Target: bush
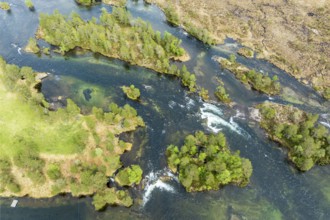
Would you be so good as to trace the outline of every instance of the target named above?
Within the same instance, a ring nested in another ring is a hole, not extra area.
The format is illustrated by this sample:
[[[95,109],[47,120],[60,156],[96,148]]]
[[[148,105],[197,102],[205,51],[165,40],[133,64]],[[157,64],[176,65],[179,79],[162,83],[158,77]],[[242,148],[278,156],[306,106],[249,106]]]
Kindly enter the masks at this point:
[[[140,96],[140,90],[133,85],[128,86],[130,87],[126,86],[122,86],[123,93],[124,92],[127,96],[127,97],[133,100],[137,100]]]
[[[33,2],[30,0],[25,0],[25,4],[29,9],[33,9],[34,7]]]
[[[57,180],[61,178],[62,177],[61,168],[60,170],[60,165],[58,164],[52,163],[54,164],[50,164],[48,167],[47,173],[48,177],[52,180]]]
[[[131,166],[119,171],[115,178],[119,185],[124,186],[131,186],[134,184],[139,184],[142,179],[142,174],[143,172],[139,165],[132,165]]]

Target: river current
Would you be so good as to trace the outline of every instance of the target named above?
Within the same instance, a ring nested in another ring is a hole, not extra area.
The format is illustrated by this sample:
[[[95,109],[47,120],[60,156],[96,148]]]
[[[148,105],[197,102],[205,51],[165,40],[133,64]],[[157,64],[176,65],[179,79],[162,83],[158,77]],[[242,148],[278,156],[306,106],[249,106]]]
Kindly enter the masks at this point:
[[[107,58],[97,54],[74,51],[63,57],[59,55],[41,56],[25,53],[23,49],[29,38],[33,37],[38,25],[38,13],[51,13],[56,9],[68,15],[75,10],[84,18],[98,17],[103,6],[111,12],[111,6],[100,4],[90,8],[80,7],[72,0],[34,0],[35,11],[29,11],[23,1],[9,0],[11,12],[0,11],[0,54],[9,63],[30,66],[37,71],[49,72],[50,76],[43,81],[42,92],[48,101],[60,106],[59,96],[73,99],[86,113],[94,106],[105,107],[112,101],[123,106],[126,102],[135,107],[148,126],[133,133],[125,134],[120,138],[134,143],[132,151],[124,154],[121,159],[126,166],[137,162],[144,170],[143,186],[130,189],[135,202],[132,208],[110,206],[104,212],[96,212],[91,204],[91,198],[74,198],[69,195],[63,195],[48,199],[19,198],[17,208],[9,208],[13,198],[0,198],[0,219],[165,219],[288,219],[316,219],[325,220],[330,219],[330,166],[316,166],[307,173],[300,173],[287,159],[287,152],[268,139],[263,131],[249,115],[251,107],[266,100],[286,104],[291,104],[309,112],[322,114],[319,122],[330,128],[330,104],[310,88],[303,85],[295,79],[266,61],[246,58],[237,55],[237,60],[247,66],[272,75],[277,74],[284,89],[284,95],[270,97],[248,89],[230,73],[222,69],[213,58],[218,56],[227,58],[241,47],[239,43],[231,39],[227,39],[225,44],[209,47],[191,37],[179,27],[173,27],[168,24],[162,11],[155,6],[146,4],[141,0],[127,0],[127,10],[135,17],[139,17],[151,23],[153,28],[162,32],[168,31],[182,40],[182,45],[193,59],[185,63],[190,71],[196,73],[198,85],[205,87],[211,93],[211,103],[205,103],[195,94],[189,94],[187,90],[181,86],[178,79],[162,75],[141,67],[133,66],[119,60]],[[252,160],[253,172],[250,184],[244,188],[228,185],[216,191],[197,193],[187,193],[178,181],[177,177],[166,169],[165,149],[170,144],[181,144],[185,135],[198,131],[223,132],[232,151],[239,150],[242,156]],[[217,85],[217,79],[221,79],[235,104],[232,108],[217,102],[213,94]],[[141,90],[141,102],[127,101],[119,86],[133,84]]]

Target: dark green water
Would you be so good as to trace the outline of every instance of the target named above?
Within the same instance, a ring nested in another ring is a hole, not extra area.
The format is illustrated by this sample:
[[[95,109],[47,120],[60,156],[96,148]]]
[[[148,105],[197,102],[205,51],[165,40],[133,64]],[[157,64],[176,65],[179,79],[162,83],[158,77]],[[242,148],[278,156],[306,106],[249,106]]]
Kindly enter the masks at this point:
[[[227,89],[233,100],[237,103],[232,109],[218,103],[205,104],[195,94],[188,94],[177,79],[165,76],[143,68],[128,65],[124,62],[90,53],[79,55],[73,52],[64,57],[56,55],[39,57],[19,49],[24,47],[29,38],[33,36],[38,25],[38,16],[40,12],[51,13],[55,8],[66,15],[75,10],[85,18],[98,17],[101,7],[106,7],[110,12],[111,6],[99,5],[89,9],[77,6],[73,0],[34,1],[36,11],[30,12],[22,2],[11,0],[11,14],[0,10],[0,54],[9,62],[20,66],[27,65],[37,70],[51,73],[50,77],[44,80],[42,90],[46,98],[57,106],[61,106],[58,96],[73,98],[86,113],[94,106],[105,107],[111,100],[122,105],[126,103],[131,104],[145,120],[147,127],[134,133],[123,135],[122,139],[134,141],[133,150],[122,157],[124,164],[138,163],[143,167],[145,188],[132,188],[131,193],[135,199],[135,205],[129,209],[120,207],[109,207],[103,212],[95,212],[90,198],[73,198],[68,195],[39,200],[27,198],[20,198],[17,208],[10,208],[12,199],[0,198],[0,219],[151,219],[229,219],[234,216],[249,219],[323,219],[330,219],[330,173],[329,166],[321,167],[317,166],[307,173],[300,173],[286,160],[286,152],[268,140],[263,132],[249,117],[249,107],[270,99],[275,102],[291,104],[310,112],[323,114],[320,122],[330,124],[329,102],[325,102],[319,95],[272,65],[260,60],[248,60],[239,56],[237,60],[250,67],[266,72],[278,74],[280,81],[285,89],[287,98],[277,97],[269,97],[247,89],[228,72],[222,70],[212,57],[217,56],[227,57],[241,46],[229,38],[225,44],[210,48],[190,37],[182,30],[168,25],[163,14],[157,7],[146,5],[141,1],[128,1],[127,7],[134,17],[140,17],[151,22],[154,28],[162,32],[167,31],[182,39],[182,44],[192,57],[186,64],[190,70],[196,73],[199,85],[206,87],[212,95],[217,85],[216,78],[223,80]],[[227,186],[216,192],[194,193],[187,193],[176,180],[162,181],[160,176],[168,174],[164,152],[169,143],[180,144],[185,135],[197,130],[205,130],[211,132],[222,130],[226,134],[231,150],[240,150],[242,156],[249,158],[253,164],[254,170],[249,186],[245,188]],[[141,102],[137,103],[126,99],[121,91],[120,86],[134,84],[141,90]],[[84,91],[92,91],[90,100],[85,100]]]

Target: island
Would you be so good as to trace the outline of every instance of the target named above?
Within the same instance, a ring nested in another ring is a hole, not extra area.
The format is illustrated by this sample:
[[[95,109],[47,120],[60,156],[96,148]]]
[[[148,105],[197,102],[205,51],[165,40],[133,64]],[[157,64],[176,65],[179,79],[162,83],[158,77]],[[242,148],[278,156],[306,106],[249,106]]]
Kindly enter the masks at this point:
[[[222,102],[226,104],[231,105],[232,101],[224,86],[224,84],[222,80],[218,79],[218,81],[220,85],[217,86],[215,93],[214,93],[217,98]]]
[[[124,7],[126,4],[126,0],[98,0],[100,1],[96,0],[75,0],[78,4],[83,6],[87,6],[89,7],[101,2],[104,2],[102,3],[107,4],[119,7]]]
[[[139,99],[140,95],[140,90],[133,85],[129,85],[131,86],[123,86],[121,87],[123,91],[129,99],[135,100]]]
[[[170,64],[170,60],[186,61],[190,58],[186,51],[180,45],[182,41],[165,31],[162,37],[160,32],[153,30],[150,24],[139,18],[135,19],[123,8],[114,7],[111,15],[103,7],[99,20],[93,18],[89,21],[85,21],[76,13],[72,13],[69,19],[56,11],[52,15],[40,14],[40,24],[36,34],[37,38],[44,40],[52,45],[58,46],[57,52],[63,54],[77,47],[93,51],[108,57],[117,58],[125,61],[133,65],[137,65],[151,69],[157,72],[173,75],[181,79],[183,85],[189,88],[191,92],[196,92],[196,77],[188,71],[185,65],[180,69],[174,64]]]
[[[241,64],[236,61],[236,57],[232,54],[229,59],[221,58],[223,57],[218,57],[217,60],[221,65],[223,68],[228,70],[235,75],[236,78],[240,80],[243,84],[249,85],[254,89],[260,92],[270,95],[279,95],[281,91],[281,86],[276,75],[272,78],[269,77],[268,74],[265,74],[251,70],[242,64]]]
[[[119,135],[125,132],[134,131],[137,127],[145,126],[142,118],[138,116],[136,110],[128,105],[120,107],[114,103],[110,104],[106,112],[99,108],[94,107],[90,113],[83,115],[79,107],[71,100],[67,99],[67,104],[65,108],[60,108],[55,111],[49,111],[49,104],[39,91],[42,78],[47,77],[47,73],[36,73],[29,67],[19,67],[15,65],[8,64],[0,57],[0,105],[6,107],[0,109],[0,196],[5,197],[22,197],[27,195],[33,198],[46,198],[65,193],[70,193],[74,196],[93,196],[95,208],[102,209],[108,204],[131,206],[133,202],[127,190],[114,187],[108,188],[109,176],[118,179],[119,184],[125,184],[124,180],[127,176],[129,184],[138,183],[142,176],[142,169],[137,165],[124,169],[119,157],[126,151],[132,149],[132,143],[127,143],[119,139]]]
[[[30,10],[34,10],[34,5],[32,1],[33,0],[25,0],[25,4]]]
[[[11,7],[10,7],[9,3],[5,2],[0,2],[0,9],[7,11],[10,11]]]
[[[252,166],[250,160],[239,157],[239,151],[231,153],[227,144],[226,139],[223,133],[213,134],[208,135],[201,131],[197,131],[194,135],[185,136],[184,145],[180,147],[173,145],[168,146],[166,153],[168,165],[171,170],[175,173],[179,172],[179,180],[188,192],[211,190],[218,190],[220,186],[226,185],[230,183],[234,183],[240,186],[245,186],[249,183],[249,179],[252,173]]]
[[[256,107],[260,110],[261,120],[260,125],[268,134],[269,138],[279,143],[288,150],[288,157],[296,166],[300,171],[309,171],[315,164],[322,165],[330,164],[330,134],[328,129],[317,122],[319,115],[307,113],[297,108],[290,106],[267,102]]]
[[[328,1],[278,1],[248,0],[244,1],[234,0],[211,1],[189,0],[172,1],[162,0],[145,0],[145,2],[154,3],[162,9],[167,17],[168,21],[182,27],[193,36],[207,44],[222,44],[227,37],[231,38],[236,40],[244,46],[250,48],[257,53],[257,58],[264,59],[272,63],[285,71],[303,83],[312,87],[327,99],[330,100],[330,52],[328,48],[328,42],[330,42],[329,21],[330,7]]]

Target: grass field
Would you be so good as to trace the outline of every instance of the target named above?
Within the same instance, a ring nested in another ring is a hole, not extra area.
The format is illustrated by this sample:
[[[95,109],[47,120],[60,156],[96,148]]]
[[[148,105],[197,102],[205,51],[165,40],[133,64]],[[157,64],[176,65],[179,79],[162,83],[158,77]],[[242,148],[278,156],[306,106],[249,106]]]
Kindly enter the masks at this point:
[[[77,153],[83,150],[84,146],[81,142],[84,138],[84,132],[81,128],[81,121],[64,121],[59,118],[55,121],[50,119],[53,117],[41,113],[42,109],[38,106],[31,107],[28,103],[23,102],[17,98],[15,94],[8,93],[0,81],[0,151],[1,155],[13,156],[24,147],[26,147],[26,144],[31,145],[28,147],[37,147],[41,153],[60,154],[70,154]]]

